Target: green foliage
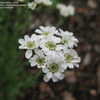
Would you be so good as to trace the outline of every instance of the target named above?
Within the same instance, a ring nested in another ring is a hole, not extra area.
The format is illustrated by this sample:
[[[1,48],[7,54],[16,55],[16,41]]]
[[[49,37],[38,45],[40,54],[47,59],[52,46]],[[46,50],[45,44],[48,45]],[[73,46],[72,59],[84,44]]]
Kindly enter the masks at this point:
[[[54,2],[52,3],[56,3],[54,4],[58,3],[60,3],[58,2],[63,0],[50,0]]]
[[[18,9],[0,9],[0,100],[16,100],[16,96],[22,94],[20,90],[22,88],[27,88],[32,86],[37,83],[38,78],[36,78],[40,75],[33,75],[30,73],[24,70],[24,66],[26,66],[26,62],[25,64],[22,57],[21,51],[18,50],[18,40],[21,36],[21,34],[25,32],[25,30],[30,24],[32,17],[30,11],[26,9],[16,8]]]
[[[0,100],[16,100],[16,96],[18,96],[22,95],[21,88],[23,89],[31,87],[37,83],[38,82],[38,78],[40,75],[40,73],[33,75],[32,74],[32,73],[25,71],[24,67],[28,66],[28,64],[26,64],[23,58],[24,58],[22,52],[18,50],[18,39],[24,34],[31,24],[32,18],[32,11],[28,9],[26,8],[28,7],[19,7],[12,9],[0,8]],[[54,4],[58,3],[59,0],[53,0]],[[5,1],[7,0],[3,0],[1,1]],[[13,0],[8,0],[11,1]]]

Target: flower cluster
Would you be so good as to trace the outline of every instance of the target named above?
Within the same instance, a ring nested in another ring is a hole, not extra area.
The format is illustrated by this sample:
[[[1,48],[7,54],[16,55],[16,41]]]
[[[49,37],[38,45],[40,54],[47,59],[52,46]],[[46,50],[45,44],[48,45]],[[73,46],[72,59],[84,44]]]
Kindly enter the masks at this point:
[[[75,10],[74,6],[70,5],[67,6],[63,4],[57,4],[57,8],[62,16],[66,17],[71,16],[73,16],[75,14]]]
[[[65,16],[63,17],[73,16],[75,13],[75,9],[73,5],[70,5],[66,6],[65,4],[59,3],[57,4],[56,5],[56,9],[58,9],[60,13],[60,15]],[[54,3],[50,0],[34,0],[34,2],[29,2],[28,4],[28,8],[32,9],[33,10],[38,6],[36,5],[42,4],[48,6],[52,6],[53,4]]]
[[[36,5],[42,4],[47,6],[51,6],[52,4],[51,0],[34,0],[33,2],[29,2],[28,4],[28,8],[32,9],[33,10],[38,6]]]
[[[56,82],[63,79],[64,77],[64,73],[67,69],[68,68],[72,68],[77,67],[79,66],[80,58],[77,53],[73,48],[75,46],[77,46],[78,40],[74,37],[72,32],[64,31],[62,29],[58,29],[58,31],[55,27],[51,26],[40,26],[40,28],[35,30],[35,33],[30,36],[26,35],[25,34],[24,39],[19,39],[19,45],[20,43],[19,49],[25,49],[26,51],[25,56],[28,60],[30,64],[31,67],[36,67],[42,70],[42,71],[45,75],[44,76],[44,81],[47,82],[48,82],[51,78],[53,82]]]

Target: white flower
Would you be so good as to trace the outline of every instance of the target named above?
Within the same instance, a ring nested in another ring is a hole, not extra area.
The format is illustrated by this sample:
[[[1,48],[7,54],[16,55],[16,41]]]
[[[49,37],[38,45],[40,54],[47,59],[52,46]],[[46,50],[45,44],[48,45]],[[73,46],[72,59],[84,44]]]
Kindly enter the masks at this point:
[[[60,29],[60,35],[62,38],[62,43],[65,44],[61,47],[66,48],[64,47],[69,48],[74,48],[72,47],[77,46],[78,40],[74,37],[72,32],[64,31]]]
[[[79,67],[79,64],[78,64],[80,61],[81,60],[76,51],[72,49],[67,49],[69,50],[64,51],[65,61],[66,65],[65,63],[66,67],[64,68],[74,68],[74,66],[77,67]]]
[[[75,12],[75,8],[71,5],[67,6],[63,4],[59,4],[58,3],[57,8],[60,12],[61,15],[65,17],[72,16],[73,16]]]
[[[49,38],[45,40],[46,39],[41,40],[40,45],[40,46],[44,52],[47,52],[51,50],[56,50],[57,48],[57,43],[60,43],[61,39],[55,36],[53,36]]]
[[[56,52],[52,51],[48,53],[47,58],[47,66],[41,70],[46,74],[44,77],[44,81],[47,82],[48,82],[51,78],[53,82],[56,82],[63,79],[64,77],[64,73],[63,60],[64,59],[63,55],[58,52]]]
[[[51,6],[52,4],[51,0],[33,0],[38,4],[43,4],[47,6]]]
[[[34,55],[31,59],[30,57],[29,61],[32,67],[37,66],[37,68],[45,68],[46,66],[46,61],[45,56],[41,50],[37,50],[39,51],[35,50],[36,55]]]
[[[58,31],[55,27],[47,26],[46,27],[40,26],[40,28],[35,30],[36,34],[32,34],[30,37],[27,35],[24,36],[24,39],[19,39],[19,45],[20,43],[19,49],[25,49],[26,51],[25,56],[28,60],[32,68],[33,67],[37,66],[37,68],[41,68],[42,72],[45,74],[44,77],[44,81],[47,82],[50,80],[53,80],[51,81],[56,82],[63,79],[64,77],[64,72],[69,68],[79,67],[79,63],[81,59],[80,58],[77,53],[73,48],[75,46],[77,46],[78,40],[74,37],[72,32],[64,31],[60,29]]]
[[[34,2],[30,2],[27,4],[28,8],[29,8],[33,10],[36,8],[37,4]]]
[[[40,29],[36,29],[35,32],[41,34],[39,35],[43,35],[40,37],[47,39],[56,34],[58,34],[58,32],[55,27],[51,26],[40,26]]]
[[[27,50],[25,54],[25,56],[28,60],[32,55],[32,50],[35,50],[33,49],[38,48],[39,44],[39,37],[34,34],[30,37],[27,35],[24,36],[24,39],[20,39],[18,40],[19,44],[20,44],[19,49],[26,49]]]
[[[47,57],[47,63],[50,63],[54,61],[55,63],[59,63],[60,64],[64,62],[64,53],[57,51],[49,51],[49,53],[48,51],[46,55]]]
[[[67,7],[68,11],[69,9],[69,15],[73,16],[75,14],[75,10],[74,6],[70,5],[68,6]]]

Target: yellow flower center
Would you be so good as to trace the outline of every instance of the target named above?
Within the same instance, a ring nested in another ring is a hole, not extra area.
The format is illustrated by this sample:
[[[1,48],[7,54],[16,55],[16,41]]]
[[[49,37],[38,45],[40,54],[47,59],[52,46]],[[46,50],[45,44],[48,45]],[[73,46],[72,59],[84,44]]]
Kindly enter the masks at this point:
[[[45,58],[39,58],[35,61],[40,65],[41,65],[45,63]]]
[[[72,56],[68,54],[65,55],[65,60],[69,63],[73,60],[73,56]]]
[[[35,46],[36,46],[34,41],[28,41],[30,42],[26,42],[28,43],[26,44],[29,49],[35,48]]]
[[[44,32],[43,34],[46,36],[50,35],[49,34],[49,32]]]
[[[54,50],[56,48],[56,44],[51,41],[49,41],[44,45],[48,48],[50,49],[48,50]]]
[[[51,64],[50,64],[49,70],[51,70],[49,71],[53,73],[58,72],[59,68],[59,65],[55,63]]]

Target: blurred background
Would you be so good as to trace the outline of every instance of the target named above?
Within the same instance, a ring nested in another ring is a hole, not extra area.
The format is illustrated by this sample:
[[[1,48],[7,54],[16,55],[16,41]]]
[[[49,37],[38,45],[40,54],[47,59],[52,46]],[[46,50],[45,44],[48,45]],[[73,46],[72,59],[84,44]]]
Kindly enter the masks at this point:
[[[55,6],[56,3],[62,3],[67,4],[65,5],[72,4],[75,8],[75,14],[76,15],[65,18],[59,15],[58,11],[52,7],[47,7],[41,6],[37,8],[37,9],[33,11],[29,9],[26,7],[15,7],[11,9],[0,8],[0,100],[99,100],[100,92],[100,0],[53,0]],[[30,67],[29,63],[27,61],[24,57],[24,51],[20,51],[18,48],[18,39],[24,36],[24,34],[31,34],[34,30],[36,28],[40,26],[41,25],[51,25],[62,28],[62,29],[67,30],[74,32],[76,37],[78,38],[80,42],[78,47],[76,49],[78,52],[82,60],[78,69],[68,70],[65,74],[65,79],[57,83],[53,83],[51,82],[47,83],[43,82],[42,77],[42,76],[37,73],[38,71],[31,68]],[[15,2],[18,0],[9,0],[8,1]],[[7,0],[0,0],[1,1],[6,2]]]

